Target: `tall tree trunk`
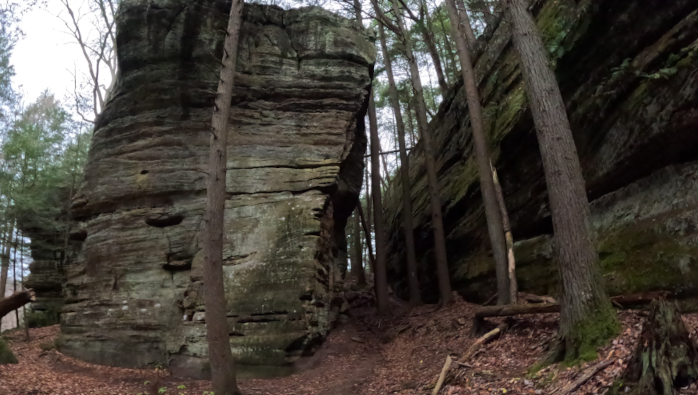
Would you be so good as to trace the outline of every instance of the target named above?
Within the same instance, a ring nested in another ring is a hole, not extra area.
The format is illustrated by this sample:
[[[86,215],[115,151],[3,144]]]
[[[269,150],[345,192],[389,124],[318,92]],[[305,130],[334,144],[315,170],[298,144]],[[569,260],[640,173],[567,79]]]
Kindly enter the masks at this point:
[[[440,16],[438,19],[444,33],[443,41],[445,49],[447,53],[449,62],[451,66],[451,71],[454,78],[457,72],[456,62],[452,47],[451,47],[449,38],[446,32],[446,28],[442,18]]]
[[[231,353],[222,262],[224,231],[224,217],[226,193],[227,138],[240,30],[243,0],[233,0],[226,32],[220,76],[213,112],[210,142],[208,189],[205,212],[206,222],[204,249],[204,299],[206,311],[207,342],[212,375],[213,389],[216,395],[241,395],[236,380],[234,361]]]
[[[432,26],[429,21],[428,6],[421,0],[421,5],[424,11],[423,20],[418,21],[418,24],[428,51],[431,57],[437,76],[438,82],[442,96],[444,96],[448,90],[448,85],[445,78],[442,63],[434,39]],[[424,23],[424,19],[426,19],[426,24]]]
[[[471,53],[471,58],[477,58],[480,49],[476,38],[465,6],[462,0],[457,0],[460,2],[457,6],[454,0],[454,7],[456,7],[456,14],[457,16],[455,25],[458,26],[458,31],[464,36],[467,41],[467,45]],[[454,18],[449,6],[449,15],[453,28],[454,24]]]
[[[376,257],[374,277],[374,282],[378,312],[383,315],[388,312],[387,271],[386,266],[386,235],[384,231],[384,225],[382,201],[380,173],[380,149],[374,95],[373,90],[369,99],[369,110],[371,161],[372,190],[373,200]]]
[[[12,224],[12,221],[8,221],[6,226],[4,247],[4,251],[2,255],[2,259],[0,273],[0,301],[5,297],[8,275],[10,259],[10,255],[12,242],[12,238],[14,231]]]
[[[483,125],[481,103],[469,50],[463,35],[463,28],[458,28],[460,22],[454,0],[445,0],[453,29],[452,35],[456,43],[468,103],[476,161],[478,169],[480,184],[488,231],[494,259],[497,278],[498,306],[511,303],[509,288],[508,265],[506,253],[506,245],[502,223],[502,218],[492,175],[490,163],[490,153]],[[466,14],[463,23],[470,24]]]
[[[410,99],[407,104],[407,109],[408,121],[410,126],[409,130],[412,143],[411,146],[413,147],[417,145],[418,140],[415,135],[415,124],[413,114],[413,109],[412,100]]]
[[[433,149],[433,144],[428,126],[427,112],[417,60],[412,50],[412,42],[406,29],[396,0],[392,0],[393,10],[397,18],[399,28],[402,33],[405,50],[410,70],[410,75],[417,107],[417,121],[420,137],[423,141],[425,161],[427,172],[429,193],[431,202],[432,220],[432,226],[434,234],[434,249],[441,302],[443,306],[452,300],[452,293],[446,251],[445,238],[439,193],[436,165]]]
[[[22,292],[26,292],[25,286],[24,269],[23,265],[24,259],[23,260],[24,254],[23,256],[24,241],[22,237],[20,240],[20,260],[21,282],[21,286]],[[30,336],[28,324],[28,316],[26,313],[26,305],[23,305],[22,308],[25,336],[25,341],[30,341]],[[19,326],[19,321],[18,324]]]
[[[370,158],[367,158],[367,163],[364,169],[366,181],[366,214],[365,218],[368,229],[367,237],[372,240],[373,236],[373,229],[372,212],[373,214],[372,205],[372,196],[371,189],[372,191],[372,186],[369,175],[368,168],[371,164],[370,162]]]
[[[362,260],[362,250],[360,217],[358,207],[353,216],[353,255],[351,269],[351,274],[357,279],[357,284],[361,286],[366,284],[366,278]],[[359,202],[359,208],[360,206],[360,200]]]
[[[499,180],[497,172],[490,161],[497,199],[502,219],[502,226],[504,231],[506,244],[508,268],[510,304],[514,304],[518,302],[518,284],[515,273],[516,265],[514,250],[514,241],[509,218],[506,206],[502,189]]]
[[[387,49],[385,34],[383,26],[379,23],[380,42],[389,83],[389,92],[395,118],[399,146],[402,193],[403,226],[405,239],[407,264],[408,284],[410,299],[410,304],[417,305],[422,303],[418,275],[418,271],[413,230],[413,222],[414,223],[411,199],[411,188],[409,173],[409,160],[406,149],[405,138],[405,127],[402,116],[397,89],[393,73],[390,55]]]
[[[520,0],[505,0],[507,17],[511,25],[514,47],[518,53],[535,125],[547,184],[555,241],[555,259],[558,263],[563,292],[559,332],[560,344],[558,360],[563,354],[566,360],[574,360],[595,353],[597,347],[603,344],[618,332],[619,324],[608,297],[605,292],[598,264],[598,259],[583,176],[565,107],[554,73],[550,68],[548,56],[533,19],[527,9],[527,2]]]
[[[16,266],[18,249],[20,237],[20,231],[18,226],[15,231],[16,233],[15,237],[14,250],[14,256],[12,261],[13,275],[13,293],[17,293],[17,273]],[[19,327],[20,322],[19,319],[19,307],[15,311],[15,318],[17,327]]]
[[[357,207],[360,219],[361,219],[363,230],[364,231],[367,248],[367,252],[370,269],[372,276],[375,272],[375,258],[373,253],[372,244],[369,228],[367,224],[366,217],[363,212],[361,204],[360,203]]]

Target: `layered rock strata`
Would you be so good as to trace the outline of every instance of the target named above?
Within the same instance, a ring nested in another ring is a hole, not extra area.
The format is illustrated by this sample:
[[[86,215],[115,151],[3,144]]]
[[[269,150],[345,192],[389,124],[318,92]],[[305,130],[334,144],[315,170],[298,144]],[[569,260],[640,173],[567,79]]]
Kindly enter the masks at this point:
[[[205,335],[205,308],[202,298],[202,235],[210,120],[230,2],[212,0],[124,0],[117,15],[117,39],[120,70],[112,96],[97,121],[83,185],[73,202],[74,216],[81,221],[85,237],[77,265],[69,271],[61,327],[60,351],[90,362],[129,367],[168,365],[176,374],[205,377],[208,371]],[[330,328],[341,306],[335,293],[347,264],[343,228],[354,206],[360,189],[366,140],[364,122],[375,52],[371,36],[355,23],[315,6],[286,11],[275,6],[245,5],[229,134],[224,270],[231,346],[242,373],[275,374],[290,371],[293,361],[313,350]]]
[[[687,0],[667,2],[655,0],[612,1],[608,0],[535,1],[532,8],[550,54],[567,107],[591,202],[604,278],[611,294],[669,290],[684,298],[698,293],[698,198],[696,180],[698,164],[698,2]],[[509,42],[509,24],[501,23],[476,66],[493,160],[499,173],[516,240],[517,270],[521,290],[537,293],[559,293],[555,263],[551,262],[553,232],[537,141],[516,54]],[[472,300],[484,301],[497,291],[472,145],[467,106],[461,82],[445,98],[430,126],[435,139],[451,275],[457,289]],[[428,198],[421,146],[411,153],[410,170],[418,249],[425,294],[435,298],[436,283],[432,266]],[[387,206],[392,238],[391,278],[396,290],[406,293],[404,251],[401,227],[400,180],[396,180],[389,195],[394,198]]]

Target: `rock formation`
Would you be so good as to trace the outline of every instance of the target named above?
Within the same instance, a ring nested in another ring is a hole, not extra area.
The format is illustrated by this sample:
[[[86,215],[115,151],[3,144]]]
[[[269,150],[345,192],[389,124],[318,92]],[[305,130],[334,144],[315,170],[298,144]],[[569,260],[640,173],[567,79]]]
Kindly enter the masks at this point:
[[[667,2],[653,0],[613,1],[607,0],[536,1],[532,7],[550,53],[566,103],[587,185],[606,284],[612,295],[663,289],[686,298],[698,292],[698,133],[698,2],[687,0]],[[501,23],[476,67],[495,167],[499,173],[516,240],[517,273],[521,290],[542,294],[559,292],[556,269],[551,261],[552,229],[540,156],[516,54],[508,43],[508,24]],[[456,289],[472,300],[485,301],[497,291],[473,153],[465,95],[460,83],[445,98],[431,124],[438,164],[451,274]],[[411,154],[412,197],[416,224],[415,232],[425,292],[435,298],[435,268],[429,265],[431,253],[428,200],[422,152],[419,146]],[[401,225],[400,180],[395,180],[387,207],[392,249],[391,278],[396,291],[407,294]]]
[[[176,374],[203,377],[207,375],[201,244],[210,121],[229,3],[221,0],[123,0],[117,16],[117,37],[120,71],[114,91],[96,125],[83,184],[71,207],[81,226],[75,237],[84,240],[77,265],[69,268],[59,350],[89,362],[129,367],[168,365]],[[343,228],[356,202],[361,183],[366,142],[364,122],[375,52],[371,37],[357,24],[315,6],[285,11],[277,7],[247,4],[244,11],[229,140],[224,264],[231,344],[242,373],[275,374],[289,371],[292,361],[312,351],[330,328],[342,305],[335,293],[347,264]]]

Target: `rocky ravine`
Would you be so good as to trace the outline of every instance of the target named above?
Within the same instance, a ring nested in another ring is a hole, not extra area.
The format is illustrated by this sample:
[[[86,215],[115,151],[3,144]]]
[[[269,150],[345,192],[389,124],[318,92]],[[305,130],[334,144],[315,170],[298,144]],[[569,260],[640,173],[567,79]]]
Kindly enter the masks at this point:
[[[698,3],[691,0],[662,1],[656,0],[613,1],[609,0],[553,0],[535,2],[532,8],[551,54],[569,114],[590,198],[606,285],[612,294],[640,292],[666,289],[685,299],[698,294],[698,133]],[[544,294],[559,292],[555,265],[551,262],[552,231],[545,184],[537,142],[516,55],[508,40],[508,24],[502,23],[476,66],[493,157],[503,186],[516,240],[517,273],[521,290]],[[457,289],[472,301],[485,301],[497,291],[473,153],[467,107],[461,83],[448,94],[430,126],[435,139],[451,275]],[[411,154],[410,167],[419,258],[421,262],[423,285],[433,299],[436,295],[435,268],[429,265],[431,253],[428,201],[422,152],[419,146]],[[394,288],[406,294],[405,268],[401,224],[401,181],[396,180],[389,195],[392,200],[387,204],[392,252],[391,276]]]
[[[117,15],[120,71],[113,94],[97,122],[83,185],[73,202],[74,215],[82,222],[72,238],[83,241],[78,264],[69,268],[58,348],[64,353],[91,362],[128,367],[167,365],[177,374],[206,377],[205,309],[202,298],[202,226],[210,121],[224,31],[230,5],[224,1],[124,0]],[[225,214],[226,238],[224,261],[231,343],[242,372],[276,374],[290,371],[292,361],[312,351],[339,313],[342,305],[333,295],[347,266],[343,227],[355,204],[361,183],[366,139],[363,123],[375,54],[372,37],[354,23],[316,7],[291,10],[247,4],[244,13],[228,149],[228,197]]]

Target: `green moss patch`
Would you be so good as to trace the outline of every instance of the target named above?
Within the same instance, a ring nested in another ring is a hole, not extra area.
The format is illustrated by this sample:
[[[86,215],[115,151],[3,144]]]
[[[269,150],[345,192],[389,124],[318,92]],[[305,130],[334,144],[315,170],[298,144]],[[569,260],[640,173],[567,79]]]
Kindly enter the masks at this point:
[[[19,363],[11,350],[8,343],[2,338],[0,338],[0,365],[10,364],[14,364]]]

